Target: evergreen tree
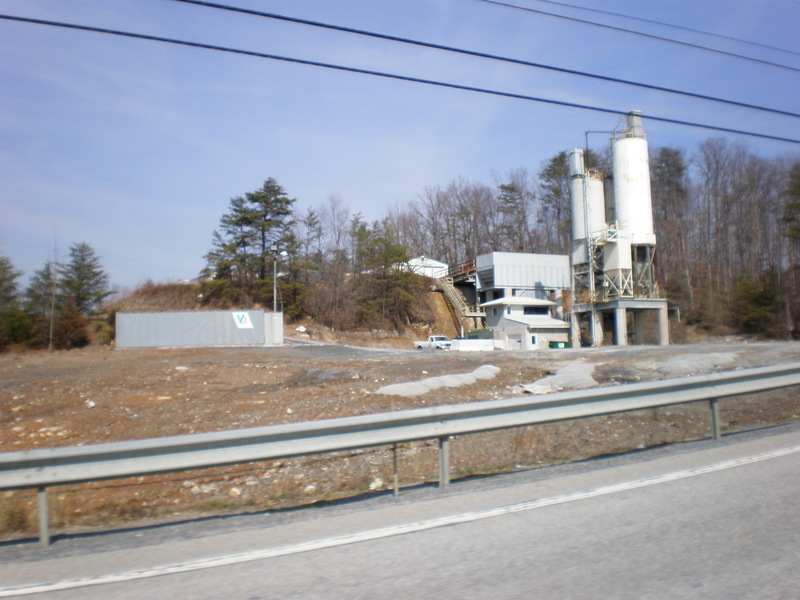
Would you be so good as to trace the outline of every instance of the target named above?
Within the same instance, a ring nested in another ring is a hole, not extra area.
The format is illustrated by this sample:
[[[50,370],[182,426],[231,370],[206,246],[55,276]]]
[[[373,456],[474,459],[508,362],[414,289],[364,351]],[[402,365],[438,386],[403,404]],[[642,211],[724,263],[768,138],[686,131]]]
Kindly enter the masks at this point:
[[[6,257],[0,255],[0,314],[17,306],[17,279],[22,273],[14,268],[10,260]]]
[[[26,310],[34,316],[42,318],[49,318],[54,307],[58,302],[58,277],[55,263],[47,261],[42,269],[35,271],[31,277],[28,286],[25,291],[25,296],[24,305]]]
[[[229,299],[237,298],[239,302],[267,302],[272,300],[274,262],[278,253],[295,247],[293,231],[294,225],[292,207],[295,200],[288,197],[283,188],[270,177],[259,190],[231,199],[228,212],[221,217],[219,230],[214,232],[212,249],[206,256],[207,266],[203,273],[223,284]],[[238,290],[233,293],[229,288]],[[218,285],[209,287],[222,288]]]
[[[0,255],[0,347],[14,341],[15,322],[18,317],[17,279],[22,273],[14,268],[10,260],[6,257]]]
[[[64,300],[72,300],[80,313],[87,316],[99,309],[104,301],[111,293],[109,286],[109,278],[102,268],[100,260],[91,246],[86,243],[76,243],[69,248],[69,262],[60,268],[60,291]]]
[[[353,275],[354,281],[354,301],[356,308],[356,323],[363,327],[401,329],[409,324],[412,319],[417,303],[417,297],[422,288],[422,278],[404,268],[409,258],[405,247],[400,244],[395,235],[385,224],[376,223],[369,227],[357,217],[353,223],[355,264],[357,268]]]
[[[299,249],[298,256],[299,268],[301,272],[301,282],[305,285],[310,285],[312,278],[312,273],[318,272],[323,262],[323,256],[322,243],[324,232],[323,226],[319,216],[313,208],[309,208],[304,216],[300,221],[302,229],[299,237]]]
[[[89,328],[89,321],[79,308],[73,298],[68,298],[60,308],[57,317],[57,326],[54,332],[54,341],[53,346],[58,349],[68,349],[85,347],[90,343]]]
[[[53,343],[54,330],[56,323],[57,313],[60,303],[58,269],[56,264],[51,261],[47,261],[42,269],[35,271],[31,278],[25,292],[24,306],[27,313],[31,316],[32,324],[30,342],[35,345],[46,345],[52,349]]]
[[[779,334],[780,318],[778,295],[777,273],[770,271],[759,281],[743,279],[734,284],[734,290],[732,310],[734,323],[739,330],[745,333],[758,334],[768,334],[772,336]]]

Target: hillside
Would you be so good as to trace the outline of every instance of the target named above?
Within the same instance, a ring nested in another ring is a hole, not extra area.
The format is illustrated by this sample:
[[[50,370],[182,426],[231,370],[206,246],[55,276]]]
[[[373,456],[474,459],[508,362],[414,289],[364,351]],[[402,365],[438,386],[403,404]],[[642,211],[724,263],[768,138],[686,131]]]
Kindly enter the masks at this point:
[[[285,336],[290,337],[294,336],[307,337],[329,342],[358,343],[364,345],[376,345],[390,347],[409,347],[412,340],[434,334],[439,334],[454,338],[460,335],[450,314],[446,300],[443,294],[437,291],[428,291],[423,294],[424,307],[419,312],[430,317],[424,322],[415,322],[405,331],[333,331],[307,317],[296,322],[290,321],[285,322]],[[115,300],[106,307],[112,317],[117,312],[143,312],[263,308],[270,311],[270,307],[252,306],[231,306],[214,302],[207,302],[199,285],[191,283],[156,284],[147,283],[132,292]]]

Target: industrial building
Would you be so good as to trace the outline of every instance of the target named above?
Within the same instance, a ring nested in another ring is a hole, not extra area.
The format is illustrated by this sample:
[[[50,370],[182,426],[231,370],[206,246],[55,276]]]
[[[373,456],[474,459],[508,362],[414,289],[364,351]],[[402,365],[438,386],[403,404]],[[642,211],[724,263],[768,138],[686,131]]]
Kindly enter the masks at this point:
[[[491,336],[497,349],[530,350],[565,346],[569,345],[570,325],[564,318],[564,294],[570,290],[570,268],[568,256],[524,253],[494,252],[477,256],[475,262],[451,270],[448,277],[440,279],[440,286],[447,297],[455,318],[461,325],[463,336]],[[468,326],[469,331],[463,331],[465,322]]]
[[[668,306],[657,284],[654,265],[656,245],[652,214],[648,146],[639,111],[627,113],[624,129],[611,133],[612,171],[587,168],[583,148],[569,153],[572,248],[570,256],[495,252],[478,256],[475,262],[450,270],[447,276],[439,279],[441,288],[449,300],[456,322],[470,324],[472,329],[489,332],[498,348],[526,350],[551,347],[614,344],[645,344],[648,314],[652,317],[657,343],[669,345]]]

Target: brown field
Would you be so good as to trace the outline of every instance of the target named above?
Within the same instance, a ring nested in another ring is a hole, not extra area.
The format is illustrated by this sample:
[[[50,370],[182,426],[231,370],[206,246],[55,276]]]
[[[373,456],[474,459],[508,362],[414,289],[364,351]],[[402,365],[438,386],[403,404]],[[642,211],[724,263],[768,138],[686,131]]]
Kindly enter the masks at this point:
[[[289,343],[280,348],[118,350],[102,346],[67,352],[29,352],[0,354],[0,452],[91,444],[313,420],[450,403],[478,402],[523,394],[518,385],[532,383],[568,364],[591,364],[599,386],[666,378],[664,366],[682,358],[715,357],[703,370],[720,370],[800,361],[800,343],[726,343],[685,346],[562,350],[525,354],[501,352],[489,353],[417,352],[386,348]],[[393,482],[391,449],[386,448],[244,465],[229,468],[51,488],[52,525],[65,532],[150,519],[181,519],[213,512],[271,510],[386,489]],[[698,404],[467,436],[453,440],[451,466],[454,477],[544,465],[710,436],[710,415],[706,405]],[[758,396],[725,400],[722,404],[723,431],[753,429],[800,418],[800,393],[795,389]],[[382,386],[446,374],[465,373],[487,363],[501,368],[497,377],[468,386],[443,389],[414,397],[388,396],[374,393]],[[36,521],[34,491],[0,492],[0,535],[9,537],[33,535]],[[398,477],[404,486],[436,479],[436,447],[433,442],[401,445]],[[400,341],[359,340],[397,346]]]

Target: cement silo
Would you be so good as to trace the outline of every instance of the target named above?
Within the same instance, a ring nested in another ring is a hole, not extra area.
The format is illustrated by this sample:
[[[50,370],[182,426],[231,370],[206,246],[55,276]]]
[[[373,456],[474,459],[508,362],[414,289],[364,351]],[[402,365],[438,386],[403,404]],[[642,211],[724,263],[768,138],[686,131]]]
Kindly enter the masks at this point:
[[[645,314],[657,312],[659,344],[668,344],[667,301],[660,297],[655,278],[654,262],[656,241],[652,214],[648,146],[639,111],[632,111],[626,115],[625,128],[612,133],[611,148],[613,171],[608,173],[585,169],[584,150],[573,150],[569,155],[570,198],[572,211],[572,290],[573,294],[572,331],[573,344],[580,343],[581,331],[580,318],[588,316],[591,345],[602,345],[604,338],[604,321],[613,322],[615,343],[621,345],[627,344],[628,317],[632,315],[635,341],[642,344],[645,337]]]
[[[583,149],[574,149],[569,156],[569,166],[572,218],[572,237],[573,241],[583,240],[602,231],[605,227],[605,209],[603,175],[598,170],[585,169]]]
[[[593,301],[596,295],[595,274],[597,266],[591,251],[593,239],[602,234],[605,228],[605,209],[603,175],[599,171],[586,169],[584,158],[584,150],[576,149],[569,153],[568,162],[570,183],[570,202],[572,217],[572,239],[571,260],[573,280],[578,279],[578,284],[573,286],[574,297],[584,301]]]
[[[612,148],[613,158],[613,180],[615,215],[619,230],[629,232],[632,245],[647,245],[654,246],[656,242],[653,225],[648,148],[642,125],[641,115],[637,112],[631,112],[626,116],[627,128],[615,134]]]

